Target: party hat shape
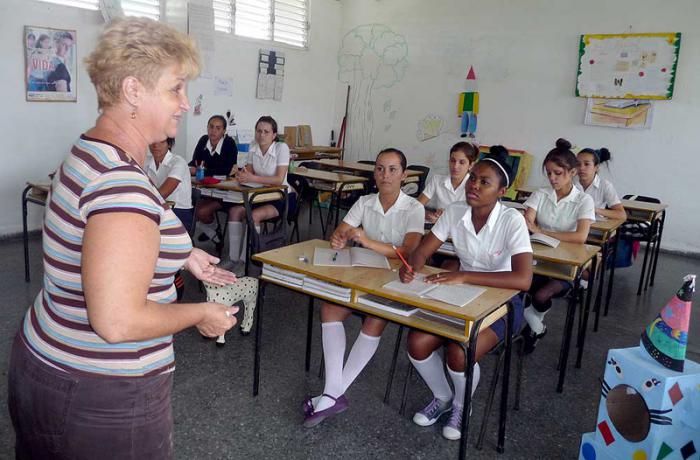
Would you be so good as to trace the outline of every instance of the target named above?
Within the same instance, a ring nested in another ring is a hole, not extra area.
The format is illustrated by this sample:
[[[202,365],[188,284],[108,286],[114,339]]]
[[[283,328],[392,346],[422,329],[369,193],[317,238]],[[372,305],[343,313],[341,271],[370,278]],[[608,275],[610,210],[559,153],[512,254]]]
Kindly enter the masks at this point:
[[[646,328],[641,337],[641,342],[650,356],[665,367],[683,373],[686,351],[689,323],[692,304],[692,297],[695,290],[695,275],[688,275],[684,277],[683,284],[674,297],[670,299],[655,320]]]

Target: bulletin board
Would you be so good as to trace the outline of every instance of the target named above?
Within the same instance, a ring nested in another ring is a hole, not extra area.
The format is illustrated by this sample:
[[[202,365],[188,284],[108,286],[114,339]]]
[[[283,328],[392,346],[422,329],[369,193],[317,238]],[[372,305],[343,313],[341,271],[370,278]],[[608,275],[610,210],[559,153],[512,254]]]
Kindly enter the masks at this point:
[[[651,99],[671,99],[673,94],[677,66],[681,41],[681,33],[634,33],[629,34],[593,34],[581,36],[579,48],[579,63],[576,90],[576,96],[596,98]]]

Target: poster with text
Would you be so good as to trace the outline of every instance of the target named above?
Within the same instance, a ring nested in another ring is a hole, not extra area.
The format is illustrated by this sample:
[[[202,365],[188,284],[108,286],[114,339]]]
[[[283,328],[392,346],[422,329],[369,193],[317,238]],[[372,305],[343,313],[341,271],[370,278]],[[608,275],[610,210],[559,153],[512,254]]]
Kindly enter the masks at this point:
[[[51,101],[76,102],[77,98],[77,68],[76,31],[32,26],[25,26],[23,37],[23,46],[25,50],[25,67],[26,101]]]

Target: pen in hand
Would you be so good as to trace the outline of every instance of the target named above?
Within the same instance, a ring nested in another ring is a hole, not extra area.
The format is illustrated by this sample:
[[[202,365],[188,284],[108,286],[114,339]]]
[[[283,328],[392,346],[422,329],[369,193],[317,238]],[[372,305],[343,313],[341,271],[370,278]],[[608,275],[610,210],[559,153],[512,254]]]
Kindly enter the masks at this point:
[[[414,273],[412,267],[408,264],[406,260],[395,245],[392,245],[392,247],[404,265],[408,271],[408,272],[412,274]]]

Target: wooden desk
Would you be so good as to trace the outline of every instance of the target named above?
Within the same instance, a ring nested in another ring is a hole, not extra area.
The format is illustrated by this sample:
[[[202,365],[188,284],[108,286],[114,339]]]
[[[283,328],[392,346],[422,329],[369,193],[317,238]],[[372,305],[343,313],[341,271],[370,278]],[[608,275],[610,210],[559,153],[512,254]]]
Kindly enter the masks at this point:
[[[343,149],[338,147],[322,146],[312,146],[308,147],[296,147],[290,148],[290,154],[296,155],[296,160],[309,160],[321,157],[341,157]]]
[[[27,223],[28,209],[27,203],[32,203],[41,206],[46,206],[46,202],[51,184],[50,180],[43,180],[39,181],[30,181],[26,182],[26,186],[22,193],[22,206],[23,228],[24,261],[25,271],[25,282],[30,282],[29,258],[28,225]]]
[[[335,226],[337,227],[339,220],[340,204],[343,193],[360,190],[367,192],[366,186],[369,180],[364,177],[353,175],[314,169],[303,167],[294,169],[293,173],[311,180],[321,182],[327,186],[316,184],[311,184],[314,189],[330,192],[332,195],[332,200],[328,212],[325,227],[321,218],[323,236],[325,237],[330,225],[333,214],[333,207],[335,207]]]
[[[602,295],[605,283],[605,272],[607,268],[607,256],[612,255],[613,262],[609,275],[604,312],[604,316],[607,316],[611,297],[614,280],[615,266],[619,238],[616,238],[619,227],[626,221],[623,219],[607,219],[594,222],[591,226],[587,243],[601,247],[601,263],[598,289],[595,304],[595,312],[594,331],[597,332],[599,323],[600,312],[602,300]]]
[[[516,197],[516,201],[523,201],[533,193],[544,186],[525,185],[525,186],[518,187]]]
[[[334,169],[338,169],[365,174],[373,174],[374,170],[374,165],[333,159],[323,159],[319,160],[314,160],[315,162],[325,166],[326,167]],[[407,177],[418,177],[422,175],[422,171],[407,169]]]
[[[622,200],[622,204],[627,214],[627,220],[634,222],[645,222],[650,224],[643,262],[642,270],[640,276],[637,295],[641,295],[643,284],[645,292],[648,286],[653,286],[655,277],[656,269],[665,220],[667,205],[662,203],[651,203],[633,200]],[[650,248],[652,249],[651,260],[649,260],[649,273],[646,272]],[[658,237],[652,243],[652,237],[656,232],[658,227]]]
[[[574,283],[574,293],[578,293],[582,273],[590,264],[592,273],[596,272],[597,255],[602,248],[590,245],[561,242],[557,248],[553,248],[536,243],[532,243],[533,253],[533,259],[537,262],[533,267],[532,273]],[[576,311],[577,295],[575,294],[569,298],[561,348],[559,360],[559,377],[556,391],[562,393],[565,378],[574,319]],[[575,367],[580,368],[591,301],[591,294],[594,288],[594,277],[590,277],[585,304],[583,307],[581,327],[578,334],[578,353]]]
[[[382,289],[383,285],[398,278],[398,273],[390,270],[355,267],[351,268],[317,267],[312,264],[314,247],[329,247],[329,242],[321,240],[311,240],[255,255],[254,261],[295,272],[351,289],[351,300],[347,302],[326,299],[334,303],[406,326],[442,336],[460,343],[465,352],[465,375],[467,379],[465,388],[464,413],[468,414],[471,407],[471,383],[477,332],[507,314],[506,350],[499,430],[499,447],[502,451],[505,434],[505,421],[507,405],[513,314],[510,298],[518,294],[518,290],[489,288],[474,301],[463,307],[457,307],[437,301],[404,295]],[[357,298],[365,292],[465,320],[465,327],[449,326],[437,321],[416,317],[398,315],[358,303]],[[308,372],[313,314],[313,296],[324,300],[323,296],[283,284],[272,278],[261,275],[256,312],[256,332],[253,394],[258,395],[259,385],[260,351],[262,315],[266,284],[273,283],[312,296],[307,321],[307,341],[306,368]],[[465,457],[470,417],[464,416],[460,446],[460,459]],[[436,268],[426,267],[422,272],[431,273],[442,271]],[[392,261],[392,268],[398,268],[400,261]],[[309,262],[299,261],[300,256],[305,256]]]

